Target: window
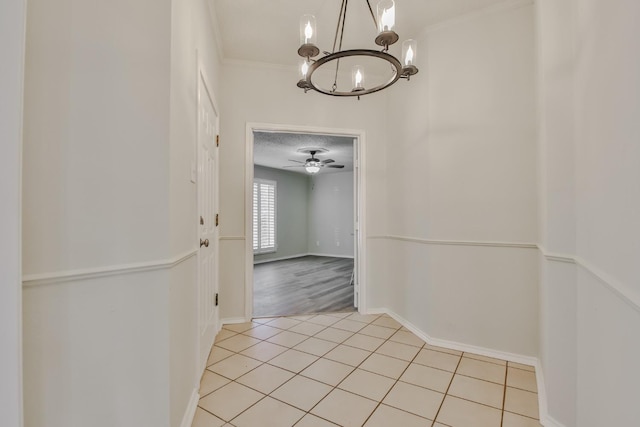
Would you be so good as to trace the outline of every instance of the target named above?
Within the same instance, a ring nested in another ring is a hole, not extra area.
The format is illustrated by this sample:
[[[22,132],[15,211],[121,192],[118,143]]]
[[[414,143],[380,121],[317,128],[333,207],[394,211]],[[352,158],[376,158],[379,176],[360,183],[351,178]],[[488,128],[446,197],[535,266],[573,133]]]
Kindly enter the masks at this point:
[[[267,253],[276,251],[276,182],[262,179],[255,179],[253,186],[253,249],[254,253]]]

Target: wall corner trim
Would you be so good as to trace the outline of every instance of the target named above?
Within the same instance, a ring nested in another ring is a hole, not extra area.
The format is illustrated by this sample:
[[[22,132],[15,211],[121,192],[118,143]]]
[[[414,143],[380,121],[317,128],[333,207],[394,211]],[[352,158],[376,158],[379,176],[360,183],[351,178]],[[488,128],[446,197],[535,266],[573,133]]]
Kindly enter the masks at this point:
[[[191,427],[194,419],[198,404],[200,396],[198,392],[198,389],[194,389],[192,393],[191,397],[185,411],[180,427]]]

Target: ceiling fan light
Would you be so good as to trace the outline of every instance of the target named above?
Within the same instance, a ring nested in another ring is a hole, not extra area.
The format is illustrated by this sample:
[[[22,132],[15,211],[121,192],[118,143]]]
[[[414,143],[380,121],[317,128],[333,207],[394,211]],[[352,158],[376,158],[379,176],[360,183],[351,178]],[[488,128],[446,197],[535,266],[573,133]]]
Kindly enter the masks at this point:
[[[305,166],[305,170],[309,173],[311,174],[315,174],[319,172],[321,168],[315,165],[308,165],[310,166]]]

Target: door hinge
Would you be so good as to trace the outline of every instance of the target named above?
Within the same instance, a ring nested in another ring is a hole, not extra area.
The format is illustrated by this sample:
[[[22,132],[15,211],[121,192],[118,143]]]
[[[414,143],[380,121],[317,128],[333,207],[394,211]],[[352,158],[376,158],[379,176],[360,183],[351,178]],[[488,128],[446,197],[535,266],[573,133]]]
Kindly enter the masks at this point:
[[[219,135],[216,135],[216,147],[219,147],[220,138]]]
[[[219,224],[219,214],[216,214],[215,219],[215,226],[217,227]]]
[[[219,302],[219,296],[217,292],[215,295],[215,306],[218,306]]]
[[[204,225],[204,219],[201,215],[200,218],[200,225]]]

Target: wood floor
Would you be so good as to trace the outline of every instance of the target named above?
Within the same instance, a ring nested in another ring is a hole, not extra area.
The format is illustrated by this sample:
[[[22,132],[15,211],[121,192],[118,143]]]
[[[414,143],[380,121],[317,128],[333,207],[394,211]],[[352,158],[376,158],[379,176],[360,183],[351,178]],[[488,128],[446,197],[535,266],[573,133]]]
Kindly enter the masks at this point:
[[[292,259],[258,264],[254,265],[254,317],[264,317],[333,312],[355,311],[353,304],[354,290],[350,282],[354,264],[353,259],[343,258],[312,256],[307,256]]]

